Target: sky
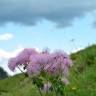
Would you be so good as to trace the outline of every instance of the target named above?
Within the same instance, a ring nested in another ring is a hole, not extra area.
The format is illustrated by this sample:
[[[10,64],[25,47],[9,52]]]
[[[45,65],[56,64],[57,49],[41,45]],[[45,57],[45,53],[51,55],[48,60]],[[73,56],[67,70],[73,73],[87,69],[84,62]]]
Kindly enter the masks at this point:
[[[73,52],[75,52],[95,43],[96,45],[96,0],[47,0],[0,0],[0,66],[4,68],[8,73],[12,75],[17,73],[20,71],[16,70],[14,73],[9,70],[7,66],[9,58],[13,57],[15,56],[25,48],[36,48],[36,50],[40,51],[44,49],[44,48],[48,48],[53,51],[58,49],[63,50],[69,54]]]

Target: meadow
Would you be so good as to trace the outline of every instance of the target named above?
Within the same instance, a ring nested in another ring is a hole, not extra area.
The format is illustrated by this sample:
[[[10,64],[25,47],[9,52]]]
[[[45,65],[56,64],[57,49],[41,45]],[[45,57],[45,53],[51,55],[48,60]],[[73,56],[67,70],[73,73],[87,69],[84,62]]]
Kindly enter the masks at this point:
[[[86,48],[75,53],[72,53],[70,56],[73,61],[74,65],[73,66],[70,70],[69,79],[70,83],[69,85],[65,87],[64,92],[65,90],[65,96],[96,96],[96,45],[91,45],[93,46],[90,46]],[[10,75],[8,78],[1,80],[0,81],[0,96],[39,96],[39,92],[36,89],[34,85],[33,86],[31,80],[28,80],[30,79],[24,76],[26,75],[22,74],[18,74],[12,77]],[[55,96],[55,94],[50,92],[51,93],[47,96]]]

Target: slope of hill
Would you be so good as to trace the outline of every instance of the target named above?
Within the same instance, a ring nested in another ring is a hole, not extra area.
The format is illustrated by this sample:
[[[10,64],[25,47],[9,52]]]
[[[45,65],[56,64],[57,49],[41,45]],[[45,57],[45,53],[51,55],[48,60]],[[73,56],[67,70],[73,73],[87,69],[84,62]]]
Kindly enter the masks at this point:
[[[76,53],[71,54],[71,57],[74,63],[74,65],[72,69],[70,70],[69,81],[70,79],[70,84],[65,88],[66,96],[96,96],[96,45],[92,45],[94,46],[91,46],[87,48]],[[38,93],[38,91],[36,91],[34,85],[33,87],[31,81],[22,74],[18,74],[20,75],[16,75],[12,77],[11,77],[6,78],[8,79],[0,80],[0,96],[39,96]]]

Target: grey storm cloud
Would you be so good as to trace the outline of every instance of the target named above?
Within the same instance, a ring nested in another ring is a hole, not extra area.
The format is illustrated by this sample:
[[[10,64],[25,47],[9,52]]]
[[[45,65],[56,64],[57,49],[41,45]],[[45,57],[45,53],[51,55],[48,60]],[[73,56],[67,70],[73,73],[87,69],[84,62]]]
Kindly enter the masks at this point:
[[[87,13],[85,12],[90,12],[96,9],[96,0],[0,0],[0,24],[4,24],[10,22],[18,23],[26,25],[30,25],[31,24],[33,25],[40,21],[44,19],[51,21],[61,26],[66,26],[70,25],[75,18],[79,18],[79,17],[84,15],[85,14]]]

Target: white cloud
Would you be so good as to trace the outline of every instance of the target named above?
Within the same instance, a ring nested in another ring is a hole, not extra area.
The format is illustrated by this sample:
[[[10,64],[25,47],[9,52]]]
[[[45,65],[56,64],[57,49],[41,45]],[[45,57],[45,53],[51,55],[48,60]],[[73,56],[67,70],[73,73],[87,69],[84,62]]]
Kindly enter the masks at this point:
[[[9,33],[4,33],[6,34],[0,34],[0,41],[7,40],[9,40],[13,38],[13,34]]]
[[[19,52],[23,50],[23,48],[17,48],[17,49],[11,52],[6,51],[2,49],[0,49],[0,58],[8,59],[9,58],[16,56]]]
[[[38,47],[33,47],[37,52],[41,52],[41,49],[37,48]]]
[[[21,51],[25,48],[21,47],[20,47],[16,49],[10,52],[11,51],[5,51],[7,50],[0,49],[0,65],[3,69],[4,67],[4,70],[8,72],[8,74],[13,75],[21,72],[18,70],[14,71],[16,72],[11,72],[8,67],[8,59],[15,56]]]

